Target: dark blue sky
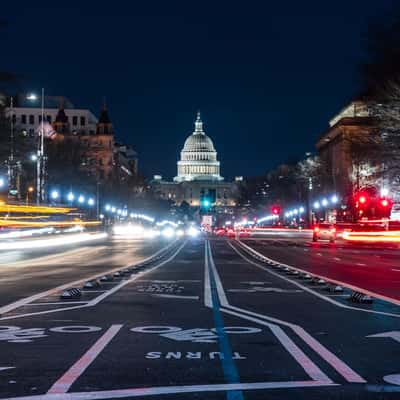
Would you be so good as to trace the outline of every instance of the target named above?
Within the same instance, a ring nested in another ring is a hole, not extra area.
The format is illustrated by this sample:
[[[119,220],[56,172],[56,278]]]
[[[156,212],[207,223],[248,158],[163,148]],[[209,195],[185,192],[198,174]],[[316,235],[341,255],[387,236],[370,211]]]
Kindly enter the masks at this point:
[[[358,87],[358,64],[362,55],[361,40],[370,19],[388,12],[395,2],[389,0],[339,1],[181,1],[97,1],[8,2],[2,5],[2,18],[9,23],[1,39],[1,70],[15,71],[22,77],[22,89],[36,90],[44,86],[48,94],[68,96],[77,107],[88,107],[97,113],[105,94],[118,137],[135,146],[139,153],[140,168],[148,176],[158,173],[171,178],[176,172],[176,162],[185,138],[191,133],[196,110],[201,109],[206,131],[213,139],[218,152],[223,176],[258,175],[294,156],[301,156],[307,151],[314,151],[315,141],[327,126],[328,120],[347,102]]]

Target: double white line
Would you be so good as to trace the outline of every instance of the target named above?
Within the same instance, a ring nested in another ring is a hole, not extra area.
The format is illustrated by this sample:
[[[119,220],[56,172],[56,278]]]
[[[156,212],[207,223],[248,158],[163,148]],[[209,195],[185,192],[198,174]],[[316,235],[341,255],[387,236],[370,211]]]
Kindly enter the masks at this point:
[[[278,324],[286,327],[290,329],[298,336],[323,359],[335,369],[347,382],[354,383],[367,383],[364,379],[302,328],[301,326],[261,314],[230,305],[227,298],[220,278],[212,256],[210,242],[206,240],[205,249],[206,254],[204,299],[206,307],[212,307],[209,271],[211,267],[216,284],[217,291],[222,312],[268,327],[284,347],[301,366],[310,377],[314,381],[327,385],[335,384],[331,380],[290,338]]]

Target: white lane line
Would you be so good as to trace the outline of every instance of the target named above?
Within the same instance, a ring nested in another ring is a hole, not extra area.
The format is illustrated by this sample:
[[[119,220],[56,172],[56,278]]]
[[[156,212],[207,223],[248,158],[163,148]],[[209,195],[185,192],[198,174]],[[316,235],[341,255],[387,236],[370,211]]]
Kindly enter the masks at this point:
[[[233,306],[229,306],[230,310],[235,310],[241,313],[245,313],[256,317],[261,318],[290,327],[305,342],[328,363],[349,382],[360,383],[366,382],[364,379],[320,343],[301,327],[297,325],[281,320],[256,313]],[[228,243],[242,258],[254,265],[258,267],[258,264],[254,263],[239,253],[235,247]],[[267,270],[269,272],[280,277],[279,275]]]
[[[112,325],[96,342],[77,362],[73,364],[67,372],[54,383],[47,393],[51,394],[55,394],[66,393],[72,385],[82,374],[97,357],[103,350],[107,345],[116,335],[122,327],[124,325]]]
[[[165,294],[153,294],[153,296],[158,297],[167,298],[182,299],[195,300],[199,300],[199,296],[191,296],[183,295]]]
[[[213,259],[210,243],[208,240],[206,242],[208,246],[209,265],[212,269],[215,280],[216,287],[219,299],[220,305],[223,306],[229,306],[229,303],[226,296],[223,286]]]
[[[82,305],[78,305],[71,307],[65,307],[61,308],[29,313],[13,315],[8,316],[0,318],[0,320],[6,320],[20,318],[37,315],[54,313],[56,312],[73,310],[95,306],[107,297],[119,290],[124,286],[136,280],[146,274],[162,266],[172,260],[181,250],[185,246],[186,242],[184,242],[169,258],[156,265],[150,269],[146,270],[130,279],[123,281],[119,284],[111,289],[100,295],[86,304]],[[88,280],[86,279],[79,281],[82,282]],[[118,268],[113,270],[114,271],[122,268]],[[128,264],[129,267],[133,264]],[[105,273],[98,275],[101,276]]]
[[[393,271],[400,272],[400,269],[392,268],[394,269],[390,269]]]
[[[300,365],[310,378],[316,381],[321,381],[329,383],[332,383],[328,376],[293,342],[279,326],[265,321],[244,315],[245,310],[230,306],[228,301],[219,275],[212,256],[212,253],[209,241],[207,241],[208,245],[208,253],[210,262],[209,265],[211,266],[216,285],[219,301],[222,307],[221,311],[231,314],[243,319],[254,320],[252,321],[268,327],[274,335],[283,346]],[[232,311],[234,310],[239,312]]]
[[[90,301],[68,301],[64,302],[60,301],[61,302],[48,302],[32,303],[25,306],[25,307],[29,306],[38,306],[55,305],[74,304],[85,304],[89,302]]]
[[[103,293],[108,291],[106,290],[94,290],[90,289],[88,290],[81,290],[81,293]]]
[[[181,386],[166,386],[120,389],[104,391],[82,392],[67,393],[61,394],[47,394],[9,398],[6,400],[92,400],[113,399],[162,395],[192,393],[220,392],[244,390],[260,390],[286,388],[312,387],[331,386],[337,386],[337,384],[314,381],[289,381],[285,382],[262,382],[244,383],[222,384],[191,385]]]
[[[364,263],[356,263],[356,265],[361,266],[366,266],[366,264]]]
[[[337,257],[333,257],[334,260],[337,261],[341,261],[341,258]]]
[[[117,267],[107,271],[103,271],[94,275],[75,281],[64,284],[42,292],[33,295],[16,301],[7,305],[0,307],[0,315],[7,313],[27,304],[31,303],[44,297],[47,297],[68,288],[76,286],[81,284],[89,280],[93,280],[101,276],[110,274],[116,271],[132,266],[132,262],[123,267]],[[155,253],[155,254],[135,263],[136,264],[142,263],[147,261],[156,256],[169,246],[166,246]]]
[[[322,253],[317,253],[318,256],[322,256]]]
[[[228,243],[242,258],[259,268],[269,273],[270,274],[292,283],[292,284],[302,288],[308,292],[314,295],[339,307],[358,311],[400,318],[400,314],[389,313],[353,307],[335,301],[309,288],[304,286],[298,282],[292,280],[272,271],[269,269],[251,260],[242,254],[229,243]],[[294,269],[300,272],[309,274],[310,273],[314,276],[332,283],[351,289],[351,290],[361,292],[373,297],[377,298],[396,305],[400,307],[400,300],[395,299],[390,297],[367,290],[345,282],[334,279],[330,277],[318,274],[296,267],[271,259],[262,255],[250,247],[241,242],[242,245],[258,255],[286,267]]]
[[[209,263],[208,258],[209,260],[208,253],[208,244],[207,246],[208,241],[206,239],[205,244],[205,263],[204,284],[204,303],[206,307],[211,308],[213,307],[212,303],[211,288],[211,284],[209,272]]]

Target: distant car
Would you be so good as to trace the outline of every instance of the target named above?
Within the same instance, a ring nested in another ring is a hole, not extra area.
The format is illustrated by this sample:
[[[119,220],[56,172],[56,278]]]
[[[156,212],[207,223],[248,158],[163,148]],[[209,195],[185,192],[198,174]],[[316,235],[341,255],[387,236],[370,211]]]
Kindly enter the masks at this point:
[[[319,240],[329,240],[329,242],[334,243],[336,239],[337,233],[336,228],[334,224],[326,223],[321,223],[313,227],[313,242],[317,242]]]
[[[227,233],[225,228],[216,228],[214,232],[216,236],[225,236],[226,234]]]

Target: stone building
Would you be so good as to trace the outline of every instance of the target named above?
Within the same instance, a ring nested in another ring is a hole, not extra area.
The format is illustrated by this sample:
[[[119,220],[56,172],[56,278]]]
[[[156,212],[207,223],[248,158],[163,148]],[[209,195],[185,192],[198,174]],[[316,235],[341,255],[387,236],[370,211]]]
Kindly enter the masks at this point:
[[[203,129],[203,124],[199,111],[195,123],[195,128],[192,134],[186,139],[181,153],[181,157],[177,164],[177,175],[172,182],[163,180],[161,176],[156,176],[151,183],[152,190],[162,199],[169,199],[178,205],[186,201],[191,207],[199,207],[204,199],[209,200],[212,205],[218,207],[232,207],[236,205],[237,193],[236,183],[230,182],[225,182],[223,177],[220,174],[220,163],[217,158],[217,153],[210,137],[206,135]]]
[[[360,165],[357,159],[352,154],[352,144],[359,142],[364,142],[368,135],[373,135],[376,131],[376,127],[373,119],[370,114],[368,104],[363,101],[353,101],[334,117],[330,120],[328,130],[322,134],[316,145],[321,159],[326,166],[332,178],[333,186],[332,190],[342,196],[350,195],[355,185],[359,187],[363,185],[362,179],[367,178],[367,174],[371,174],[373,170],[374,166],[370,166],[367,172],[367,166]]]

